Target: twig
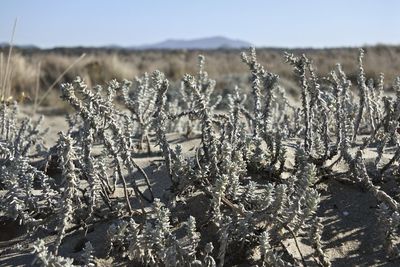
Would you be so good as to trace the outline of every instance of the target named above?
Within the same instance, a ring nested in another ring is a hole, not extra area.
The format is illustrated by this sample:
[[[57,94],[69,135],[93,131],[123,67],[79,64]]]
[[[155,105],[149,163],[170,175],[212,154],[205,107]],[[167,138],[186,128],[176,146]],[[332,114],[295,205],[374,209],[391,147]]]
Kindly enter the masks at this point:
[[[70,70],[86,56],[86,53],[84,53],[76,60],[66,69],[59,75],[57,79],[53,82],[40,99],[38,103],[37,102],[37,106],[40,106],[41,104],[46,98],[50,92],[64,76],[69,70]]]
[[[40,82],[41,63],[41,62],[38,63],[37,72],[35,94],[34,101],[34,105],[32,113],[32,115],[36,114],[36,112],[38,104],[38,97]]]
[[[287,225],[283,225],[283,226],[291,235],[295,242],[295,245],[298,251],[298,253],[299,253],[304,267],[307,267],[307,265],[303,255],[300,249],[297,238],[295,234],[292,229],[288,226]]]

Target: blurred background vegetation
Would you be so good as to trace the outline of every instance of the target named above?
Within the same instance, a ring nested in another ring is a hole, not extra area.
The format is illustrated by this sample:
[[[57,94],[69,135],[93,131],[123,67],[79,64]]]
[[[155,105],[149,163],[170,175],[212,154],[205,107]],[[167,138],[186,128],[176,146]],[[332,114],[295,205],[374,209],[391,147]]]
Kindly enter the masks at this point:
[[[89,86],[99,84],[103,84],[112,79],[120,80],[125,79],[132,80],[136,76],[159,69],[171,80],[172,87],[178,87],[182,76],[186,73],[197,73],[197,56],[202,53],[206,58],[206,69],[210,76],[217,81],[217,92],[221,93],[228,92],[236,85],[246,90],[249,76],[249,72],[245,64],[241,63],[240,50],[232,49],[204,50],[137,50],[102,48],[65,48],[45,49],[13,47],[9,65],[9,85],[11,94],[15,97],[25,94],[25,103],[32,103],[37,89],[39,98],[43,98],[40,105],[49,106],[62,105],[59,99],[59,87],[61,83],[71,81],[78,75],[85,79]],[[345,71],[354,84],[356,84],[357,62],[358,48],[310,49],[282,49],[264,48],[257,50],[257,56],[260,62],[269,70],[279,75],[281,84],[290,95],[296,96],[299,92],[290,66],[284,62],[283,55],[285,51],[297,54],[306,54],[314,63],[317,73],[321,75],[329,73],[334,68],[336,63],[341,63]],[[400,46],[377,45],[377,46],[366,47],[365,66],[367,77],[376,80],[382,71],[385,75],[386,90],[390,90],[393,81],[400,71]],[[9,52],[9,47],[4,46],[0,48],[1,64],[0,72],[6,68],[7,57]],[[49,93],[44,94],[50,88]]]

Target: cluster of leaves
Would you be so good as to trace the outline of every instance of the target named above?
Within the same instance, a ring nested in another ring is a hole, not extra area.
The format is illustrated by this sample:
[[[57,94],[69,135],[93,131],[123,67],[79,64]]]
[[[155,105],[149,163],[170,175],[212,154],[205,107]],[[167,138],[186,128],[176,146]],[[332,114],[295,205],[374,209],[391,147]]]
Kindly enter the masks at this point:
[[[61,87],[62,97],[77,112],[68,118],[70,126],[67,133],[60,133],[57,144],[47,150],[41,143],[42,132],[37,129],[39,124],[17,119],[16,105],[2,104],[0,123],[0,188],[6,192],[1,198],[1,215],[12,218],[30,226],[31,239],[41,226],[45,231],[56,232],[56,239],[49,245],[38,239],[34,246],[37,263],[43,266],[72,266],[73,262],[93,267],[96,252],[90,243],[86,244],[80,259],[73,260],[59,256],[66,233],[78,229],[85,229],[105,220],[112,221],[107,233],[107,255],[126,262],[151,266],[230,266],[240,261],[265,266],[293,266],[306,265],[306,260],[296,242],[299,236],[306,240],[314,250],[314,259],[320,266],[331,266],[322,248],[321,237],[323,227],[317,215],[320,198],[317,185],[323,178],[334,178],[344,174],[363,186],[376,197],[379,204],[377,214],[382,226],[383,242],[390,257],[399,257],[398,235],[400,204],[378,186],[393,169],[400,158],[400,146],[398,133],[400,114],[400,78],[395,81],[395,99],[383,95],[383,74],[376,83],[366,79],[362,63],[364,51],[360,51],[357,93],[339,64],[327,77],[317,77],[311,61],[305,56],[285,55],[286,61],[292,65],[301,91],[301,101],[298,107],[290,104],[276,74],[271,73],[258,63],[255,48],[247,53],[242,53],[243,62],[249,67],[251,98],[237,87],[227,96],[228,108],[226,112],[215,110],[223,97],[215,96],[215,81],[210,79],[205,69],[205,57],[199,56],[199,72],[195,75],[185,75],[177,94],[169,93],[169,82],[159,70],[136,79],[135,83],[111,81],[105,87],[99,86],[89,89],[80,77]],[[148,175],[135,160],[143,149],[144,141],[151,156],[153,144],[162,152],[166,178],[171,181],[161,201],[154,196]],[[199,139],[200,143],[193,156],[187,156],[180,145],[174,145],[167,138],[169,132],[180,132],[187,138],[193,136]],[[179,207],[187,205],[195,195],[205,200],[201,215],[185,214],[184,218],[178,216]],[[372,145],[377,147],[377,156],[370,170],[363,156],[363,150]],[[288,240],[295,242],[300,257],[296,257],[282,243]],[[395,151],[390,160],[382,165],[383,154],[394,145]],[[287,156],[289,147],[294,148],[295,160],[293,167],[289,167]],[[335,173],[335,167],[341,160],[349,166],[345,173]],[[59,170],[58,177],[50,174],[50,167]],[[121,99],[129,113],[118,106]],[[260,258],[249,255],[257,250]],[[35,144],[37,153],[32,154],[31,149]],[[40,163],[34,164],[33,158],[40,158]],[[118,188],[123,191],[122,197],[118,197]],[[138,203],[139,209],[132,207]]]

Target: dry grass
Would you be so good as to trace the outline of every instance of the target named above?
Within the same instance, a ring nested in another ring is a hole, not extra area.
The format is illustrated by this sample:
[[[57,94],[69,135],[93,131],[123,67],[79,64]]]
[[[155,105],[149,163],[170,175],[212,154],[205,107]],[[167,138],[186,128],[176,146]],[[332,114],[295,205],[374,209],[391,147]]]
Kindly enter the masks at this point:
[[[136,76],[158,69],[165,73],[170,80],[177,81],[186,73],[195,73],[197,66],[197,56],[202,53],[206,56],[209,75],[217,80],[217,90],[221,90],[231,87],[233,82],[244,86],[248,79],[248,73],[239,56],[240,51],[232,50],[188,51],[184,50],[176,51],[136,51],[82,48],[43,50],[27,50],[15,48],[10,63],[9,81],[8,86],[12,95],[17,96],[24,92],[33,103],[37,84],[39,88],[39,97],[49,88],[58,88],[61,83],[71,81],[78,75],[84,78],[88,85],[103,84],[112,79],[132,79]],[[333,69],[336,63],[341,62],[344,70],[348,73],[352,82],[356,83],[356,69],[357,48],[339,48],[337,49],[296,49],[288,51],[297,54],[306,53],[315,63],[317,73],[321,75],[328,73]],[[367,77],[376,80],[381,72],[385,73],[386,84],[390,84],[400,73],[400,47],[380,45],[366,48],[365,67]],[[259,61],[272,72],[279,74],[289,93],[298,94],[292,71],[289,65],[284,62],[283,55],[284,49],[258,49]],[[41,104],[47,105],[59,102],[58,90],[51,90]],[[0,73],[4,74],[8,51],[8,47],[3,47],[0,51],[2,55]],[[37,69],[40,61],[41,69],[38,83]],[[84,53],[88,55],[78,62],[75,61]],[[62,75],[68,68],[67,72]]]

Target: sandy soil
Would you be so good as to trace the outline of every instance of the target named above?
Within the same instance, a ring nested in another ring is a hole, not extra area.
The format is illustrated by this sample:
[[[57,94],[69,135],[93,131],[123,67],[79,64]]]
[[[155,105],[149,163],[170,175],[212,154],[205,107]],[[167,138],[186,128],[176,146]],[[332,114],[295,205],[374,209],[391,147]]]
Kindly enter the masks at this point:
[[[373,196],[358,185],[342,182],[331,178],[318,185],[322,198],[318,213],[322,220],[324,227],[322,238],[323,242],[323,247],[330,259],[333,267],[362,266],[400,266],[400,260],[392,261],[388,260],[382,247],[382,239],[378,231],[379,225],[376,215],[377,202]],[[25,240],[24,228],[9,221],[2,221],[0,225],[0,266],[30,266],[33,259],[30,246]],[[90,241],[94,247],[96,252],[95,256],[103,256],[105,252],[105,233],[108,227],[107,222],[96,224],[86,235],[81,231],[74,232],[66,237],[61,248],[61,256],[74,256],[78,255],[85,242]],[[152,157],[138,157],[136,160],[140,166],[144,168],[152,183],[155,197],[165,201],[165,190],[171,185],[163,169],[157,171],[157,165],[162,159],[158,156]],[[59,115],[53,116],[47,113],[46,126],[50,127],[50,131],[46,138],[46,143],[50,146],[55,143],[58,130],[66,129],[67,125],[63,117]],[[193,153],[194,149],[199,143],[199,139],[185,140],[176,134],[172,134],[167,137],[175,144],[179,143],[183,146],[185,153]],[[200,197],[195,197],[188,203],[187,211],[201,221],[202,214],[199,208],[204,200]],[[315,266],[310,254],[312,250],[306,243],[305,238],[299,237],[300,247],[309,266]],[[284,243],[296,257],[300,257],[292,239]],[[393,190],[394,181],[389,178],[383,183],[382,187],[388,190]],[[98,266],[116,266],[111,259],[103,259],[98,262]],[[369,158],[373,158],[375,154],[374,149],[369,149],[365,155]],[[44,236],[47,243],[53,241],[56,236]],[[287,165],[293,164],[293,157],[289,157]],[[344,164],[338,164],[338,171],[345,168]],[[138,208],[138,202],[132,201],[133,206]],[[143,185],[143,180],[138,182]],[[118,194],[122,194],[120,189]]]

